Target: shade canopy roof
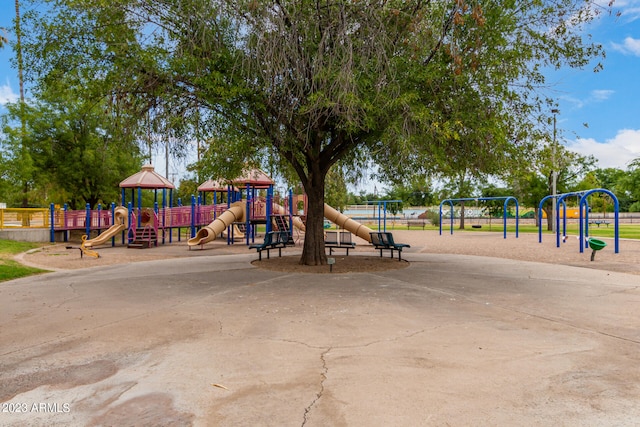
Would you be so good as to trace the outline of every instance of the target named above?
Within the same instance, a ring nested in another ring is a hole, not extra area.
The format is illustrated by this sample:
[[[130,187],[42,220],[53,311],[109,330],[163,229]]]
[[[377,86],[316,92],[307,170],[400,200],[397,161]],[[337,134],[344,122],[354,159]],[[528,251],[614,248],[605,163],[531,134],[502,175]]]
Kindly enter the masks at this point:
[[[131,176],[120,182],[120,188],[135,188],[158,189],[175,189],[175,186],[168,180],[154,171],[154,167],[150,164],[147,164],[142,167],[141,171]]]
[[[255,168],[250,170],[246,171],[239,177],[233,180],[233,184],[240,186],[245,186],[248,184],[255,188],[268,188],[276,183],[263,171],[259,169]]]
[[[198,185],[197,191],[202,192],[225,192],[229,190],[228,185],[219,181],[209,179],[211,180],[206,181],[199,186]],[[237,191],[237,187],[232,187],[231,191]]]

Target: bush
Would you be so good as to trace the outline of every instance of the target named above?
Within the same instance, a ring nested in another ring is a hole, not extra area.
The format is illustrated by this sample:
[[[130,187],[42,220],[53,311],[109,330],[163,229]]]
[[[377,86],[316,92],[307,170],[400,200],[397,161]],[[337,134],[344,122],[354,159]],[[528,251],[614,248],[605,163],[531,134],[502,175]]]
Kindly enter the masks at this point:
[[[428,211],[426,211],[425,214],[426,217],[433,226],[439,226],[440,224],[440,216],[438,212]]]

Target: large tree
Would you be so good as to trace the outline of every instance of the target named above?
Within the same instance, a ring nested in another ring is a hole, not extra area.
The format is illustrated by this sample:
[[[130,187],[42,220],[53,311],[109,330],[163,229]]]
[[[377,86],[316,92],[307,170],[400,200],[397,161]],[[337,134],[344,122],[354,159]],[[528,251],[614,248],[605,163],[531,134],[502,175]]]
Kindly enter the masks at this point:
[[[54,0],[51,15],[32,25],[28,52],[42,83],[69,70],[89,78],[86,94],[115,93],[129,100],[130,108],[140,113],[159,104],[184,124],[198,120],[200,132],[210,134],[208,156],[203,157],[201,170],[215,177],[231,178],[248,161],[269,161],[294,171],[308,196],[307,229],[301,263],[320,264],[327,262],[323,242],[323,205],[326,173],[337,163],[354,170],[375,161],[383,178],[434,171],[463,157],[471,168],[490,171],[500,164],[496,159],[513,157],[526,150],[513,150],[529,140],[540,115],[551,105],[536,89],[544,85],[543,67],[582,66],[601,51],[580,33],[581,25],[596,16],[592,1],[572,0],[541,1],[413,0],[180,0]]]

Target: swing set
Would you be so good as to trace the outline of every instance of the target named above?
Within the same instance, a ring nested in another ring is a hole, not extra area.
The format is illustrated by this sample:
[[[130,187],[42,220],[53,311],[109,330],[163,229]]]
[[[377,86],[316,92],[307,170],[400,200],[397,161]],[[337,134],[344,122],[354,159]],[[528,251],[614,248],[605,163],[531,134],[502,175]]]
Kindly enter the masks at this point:
[[[603,241],[595,239],[589,237],[589,209],[588,198],[591,194],[598,193],[602,193],[606,194],[613,200],[614,206],[614,252],[619,254],[619,203],[617,198],[610,190],[600,188],[584,191],[545,196],[540,202],[538,209],[538,242],[542,243],[542,215],[544,203],[549,199],[555,198],[556,208],[556,216],[552,219],[555,223],[556,247],[560,247],[560,242],[566,242],[567,216],[566,198],[576,196],[579,200],[578,204],[579,220],[579,249],[582,254],[586,246],[593,250],[591,260],[594,260],[595,252],[602,249],[607,245]],[[560,228],[561,207],[562,209],[562,233]]]
[[[454,202],[476,201],[476,206],[480,200],[481,201],[504,200],[503,209],[503,238],[507,238],[507,219],[508,205],[510,201],[513,201],[515,205],[515,237],[518,238],[519,234],[519,205],[517,199],[512,196],[507,196],[505,197],[490,197],[468,198],[460,198],[446,199],[441,202],[439,208],[439,215],[440,221],[439,230],[439,234],[442,235],[442,228],[443,206],[446,203],[450,205],[450,234],[453,234],[454,222]],[[478,223],[472,224],[472,228],[481,228],[481,224]]]

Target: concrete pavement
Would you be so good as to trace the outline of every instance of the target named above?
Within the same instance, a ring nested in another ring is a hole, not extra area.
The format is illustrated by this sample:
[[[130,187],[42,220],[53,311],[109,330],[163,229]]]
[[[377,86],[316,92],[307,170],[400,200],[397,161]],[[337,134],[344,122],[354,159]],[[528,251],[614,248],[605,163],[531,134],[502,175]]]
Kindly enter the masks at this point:
[[[258,269],[249,264],[256,254],[209,256],[166,260],[52,273],[0,284],[0,425],[382,426],[455,425],[640,425],[640,328],[638,276],[581,268],[483,257],[408,253],[411,264],[407,269],[373,273],[323,274],[283,273]]]

